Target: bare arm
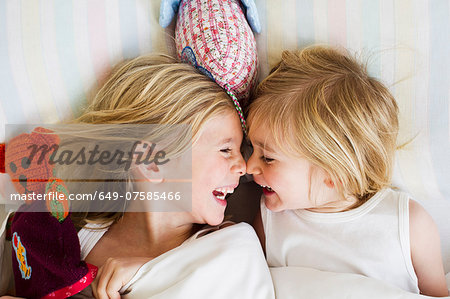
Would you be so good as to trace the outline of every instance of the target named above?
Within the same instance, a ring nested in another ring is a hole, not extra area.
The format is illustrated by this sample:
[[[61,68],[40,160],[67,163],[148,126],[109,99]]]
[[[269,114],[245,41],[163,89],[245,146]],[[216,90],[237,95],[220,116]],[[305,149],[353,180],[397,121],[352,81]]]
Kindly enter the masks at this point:
[[[261,216],[261,212],[259,209],[258,211],[253,222],[253,226],[260,241],[264,254],[266,254],[265,251],[265,236],[264,229]]]
[[[443,296],[448,296],[448,293],[441,254],[440,239],[438,230],[433,220],[423,207],[416,202],[411,200],[409,205],[410,223],[410,240],[412,261],[418,280],[418,285],[421,293],[425,295],[438,297]]]

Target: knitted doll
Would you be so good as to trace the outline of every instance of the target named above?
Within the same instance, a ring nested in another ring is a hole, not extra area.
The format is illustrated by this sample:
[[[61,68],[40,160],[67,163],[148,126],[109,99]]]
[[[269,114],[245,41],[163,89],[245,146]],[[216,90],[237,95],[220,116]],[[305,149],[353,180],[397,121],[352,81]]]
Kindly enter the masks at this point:
[[[96,276],[97,268],[80,260],[80,247],[77,232],[69,216],[68,193],[63,181],[53,177],[53,166],[50,162],[53,151],[59,144],[59,138],[49,130],[38,127],[30,134],[22,134],[11,139],[6,146],[0,146],[0,167],[9,174],[17,190],[26,200],[24,205],[20,206],[13,216],[10,231],[12,239],[12,263],[15,282],[16,296],[28,298],[66,298],[79,292],[89,285]],[[37,194],[51,196],[57,199],[47,200],[31,200],[33,195],[35,199]],[[40,148],[45,149],[40,151],[35,151]]]
[[[257,57],[256,42],[240,4],[244,5],[249,23],[257,33],[261,30],[255,3],[250,0],[239,1],[235,0],[162,0],[160,11],[160,24],[165,28],[170,22],[174,15],[178,10],[175,32],[175,40],[177,53],[182,61],[189,63],[224,88],[233,100],[241,119],[242,126],[245,132],[245,121],[241,106],[245,108],[248,99],[256,84],[257,76]]]

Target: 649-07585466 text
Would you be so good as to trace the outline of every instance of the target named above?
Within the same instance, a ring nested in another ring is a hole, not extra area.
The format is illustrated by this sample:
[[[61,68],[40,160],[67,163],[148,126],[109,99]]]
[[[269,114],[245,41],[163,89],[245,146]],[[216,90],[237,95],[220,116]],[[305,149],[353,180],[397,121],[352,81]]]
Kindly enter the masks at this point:
[[[125,192],[125,195],[121,194],[117,192],[98,192],[98,200],[114,200],[126,198],[124,199],[128,200],[142,200],[164,201],[169,200],[167,201],[177,200],[175,201],[181,200],[181,192],[148,192],[150,191],[142,192],[135,191],[131,192]]]
[[[182,199],[181,192],[151,192],[147,191],[145,192],[131,191],[124,194],[119,194],[119,192],[106,192],[102,191],[100,192],[96,191],[93,193],[88,193],[84,194],[80,193],[70,193],[68,197],[69,200],[85,201],[98,200],[102,201],[109,200],[118,200],[125,199],[129,201],[142,201],[146,200],[151,201],[178,201]],[[22,201],[45,200],[60,200],[65,197],[63,193],[55,192],[51,192],[44,194],[36,193],[32,192],[27,194],[10,194],[10,201]]]

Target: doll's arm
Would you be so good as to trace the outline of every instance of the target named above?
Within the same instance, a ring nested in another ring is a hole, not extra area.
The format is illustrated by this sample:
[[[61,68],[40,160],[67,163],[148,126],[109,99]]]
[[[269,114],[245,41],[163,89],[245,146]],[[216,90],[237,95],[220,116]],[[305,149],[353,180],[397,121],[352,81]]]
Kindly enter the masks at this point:
[[[416,202],[411,200],[409,204],[410,235],[411,255],[413,264],[418,280],[418,284],[421,294],[432,296],[448,296],[448,291],[445,278],[441,252],[439,232],[433,220],[423,207]]]
[[[128,258],[109,258],[101,268],[100,268],[96,278],[91,285],[94,297],[98,299],[120,299],[120,295],[119,290],[132,279],[141,266],[148,262],[151,258],[143,257],[132,257]]]
[[[160,13],[159,22],[162,27],[165,28],[169,25],[177,12],[180,4],[181,0],[161,0],[160,9]]]
[[[260,24],[258,12],[254,0],[241,0],[241,2],[244,6],[246,10],[246,17],[249,24],[254,32],[259,33],[261,32],[261,26]]]

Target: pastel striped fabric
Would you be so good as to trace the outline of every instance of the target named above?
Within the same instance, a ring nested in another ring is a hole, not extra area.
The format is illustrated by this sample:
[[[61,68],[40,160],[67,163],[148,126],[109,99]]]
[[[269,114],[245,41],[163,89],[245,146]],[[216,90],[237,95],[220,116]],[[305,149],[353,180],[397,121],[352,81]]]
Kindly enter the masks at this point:
[[[0,0],[0,82],[1,86],[0,103],[1,130],[0,141],[4,139],[3,124],[8,123],[52,123],[77,115],[91,90],[95,88],[112,66],[119,61],[152,51],[167,52],[164,30],[158,25],[159,1],[79,0],[42,0]]]
[[[256,0],[262,26],[262,34],[256,35],[260,67],[260,79],[264,77],[279,58],[282,50],[299,48],[315,43],[322,43],[346,47],[364,59],[368,59],[370,72],[388,85],[399,103],[401,111],[401,141],[413,140],[398,153],[395,182],[400,188],[410,191],[432,214],[440,228],[446,271],[450,271],[450,145],[449,105],[450,87],[450,4],[448,0]],[[115,63],[123,59],[154,51],[174,53],[173,29],[164,30],[157,24],[160,0],[0,0],[0,141],[4,141],[4,125],[15,123],[54,123],[77,115],[89,95]]]

